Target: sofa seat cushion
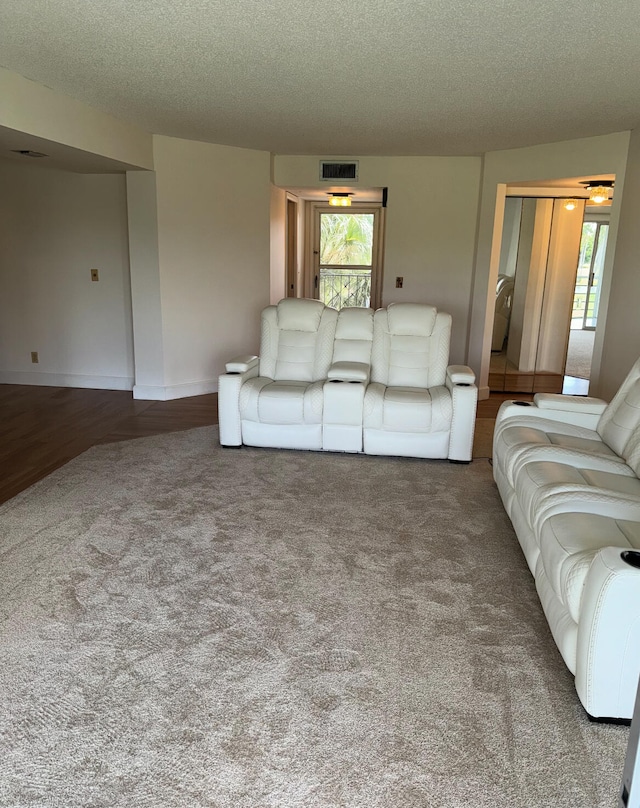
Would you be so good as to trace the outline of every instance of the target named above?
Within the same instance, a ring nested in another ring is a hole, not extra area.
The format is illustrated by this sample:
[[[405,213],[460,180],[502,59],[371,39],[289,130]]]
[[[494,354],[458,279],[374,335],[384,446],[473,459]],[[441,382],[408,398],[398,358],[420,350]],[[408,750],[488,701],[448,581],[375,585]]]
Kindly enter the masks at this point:
[[[391,432],[417,433],[448,432],[451,426],[452,412],[452,403],[450,391],[443,386],[428,389],[402,386],[390,387],[374,382],[366,389],[364,409],[364,427],[370,429],[378,429]]]
[[[309,383],[298,381],[276,381],[263,377],[256,377],[247,381],[242,387],[240,397],[240,414],[242,420],[266,424],[285,425],[322,424],[323,408],[323,381]]]
[[[640,481],[627,465],[620,463],[609,463],[609,469],[578,468],[571,464],[554,461],[535,461],[523,463],[515,472],[515,491],[519,504],[529,523],[535,529],[536,522],[539,517],[543,500],[551,494],[561,491],[574,490],[576,486],[592,489],[603,489],[609,492],[640,497]]]
[[[573,620],[579,622],[581,599],[586,577],[594,557],[601,548],[612,546],[627,549],[640,549],[640,522],[618,519],[613,516],[576,512],[557,513],[545,520],[539,529],[540,560],[549,584],[560,601],[566,606]]]
[[[503,472],[512,486],[514,483],[513,470],[521,454],[533,446],[552,446],[608,458],[618,463],[625,463],[599,436],[596,431],[544,419],[532,418],[523,423],[519,418],[506,419],[497,429],[494,439],[494,461],[500,463]]]

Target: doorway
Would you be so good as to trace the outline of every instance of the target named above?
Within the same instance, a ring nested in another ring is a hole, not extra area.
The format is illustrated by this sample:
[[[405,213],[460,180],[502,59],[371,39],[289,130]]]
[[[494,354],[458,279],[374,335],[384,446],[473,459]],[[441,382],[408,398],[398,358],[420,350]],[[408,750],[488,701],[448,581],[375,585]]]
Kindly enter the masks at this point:
[[[344,307],[379,307],[381,298],[381,206],[366,204],[354,204],[349,211],[337,211],[332,207],[321,205],[314,206],[313,270],[314,286],[314,296],[327,305],[338,310]]]
[[[571,327],[569,339],[563,392],[586,395],[588,392],[602,280],[603,269],[609,230],[608,214],[586,213],[584,218],[571,319]]]
[[[602,279],[602,273],[609,229],[609,222],[595,220],[586,214],[583,222],[580,252],[576,281],[574,304],[572,314],[572,328],[576,329],[595,330],[597,322],[597,316]]]

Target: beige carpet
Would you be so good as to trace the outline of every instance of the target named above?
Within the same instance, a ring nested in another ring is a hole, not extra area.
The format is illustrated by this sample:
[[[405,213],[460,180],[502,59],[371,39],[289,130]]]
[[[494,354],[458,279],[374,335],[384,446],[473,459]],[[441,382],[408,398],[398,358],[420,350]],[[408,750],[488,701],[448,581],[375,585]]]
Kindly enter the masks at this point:
[[[629,729],[588,723],[542,615],[535,588],[484,459],[463,467],[445,462],[217,447],[215,428],[208,428],[94,448],[0,508],[0,805],[75,808],[439,808],[590,808],[614,805]]]

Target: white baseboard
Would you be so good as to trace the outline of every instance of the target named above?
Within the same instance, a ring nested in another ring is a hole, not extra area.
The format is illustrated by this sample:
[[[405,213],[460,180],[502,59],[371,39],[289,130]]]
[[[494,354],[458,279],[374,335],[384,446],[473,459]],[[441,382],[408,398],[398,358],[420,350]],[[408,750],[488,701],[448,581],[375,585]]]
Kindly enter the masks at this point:
[[[191,382],[175,385],[162,386],[142,385],[137,384],[133,386],[133,398],[141,400],[154,400],[163,401],[208,394],[217,392],[217,380],[207,380],[198,382]]]
[[[0,384],[7,384],[81,388],[131,391],[135,385],[132,377],[95,376],[91,375],[20,371],[0,371]]]
[[[478,399],[480,400],[484,400],[489,398],[490,396],[490,390],[489,386],[482,386],[484,387],[479,387],[478,394]]]

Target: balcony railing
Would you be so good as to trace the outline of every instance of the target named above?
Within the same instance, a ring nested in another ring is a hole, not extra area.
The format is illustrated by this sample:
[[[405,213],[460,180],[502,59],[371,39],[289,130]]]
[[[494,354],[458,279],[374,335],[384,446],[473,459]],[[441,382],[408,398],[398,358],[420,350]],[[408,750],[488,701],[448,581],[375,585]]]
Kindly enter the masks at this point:
[[[578,276],[574,294],[572,312],[571,318],[573,323],[584,322],[584,327],[595,327],[597,310],[598,292],[597,279],[590,288],[588,282],[588,277],[582,277]]]
[[[362,271],[346,272],[320,267],[320,279],[319,298],[326,305],[339,310],[344,307],[369,307],[371,291],[371,271]]]

